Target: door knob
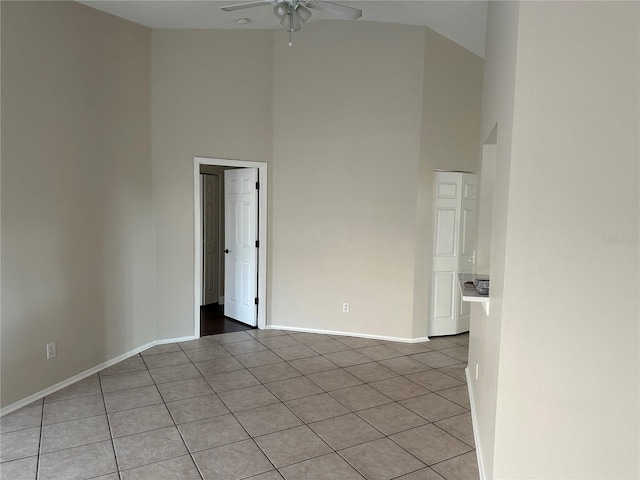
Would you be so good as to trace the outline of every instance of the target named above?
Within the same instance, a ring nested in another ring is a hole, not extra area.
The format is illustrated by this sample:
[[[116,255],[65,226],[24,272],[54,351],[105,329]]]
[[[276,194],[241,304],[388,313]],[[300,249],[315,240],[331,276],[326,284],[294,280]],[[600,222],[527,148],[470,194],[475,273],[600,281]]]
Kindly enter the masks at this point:
[[[228,248],[227,250],[226,248],[224,251],[225,254],[228,254],[229,252]]]

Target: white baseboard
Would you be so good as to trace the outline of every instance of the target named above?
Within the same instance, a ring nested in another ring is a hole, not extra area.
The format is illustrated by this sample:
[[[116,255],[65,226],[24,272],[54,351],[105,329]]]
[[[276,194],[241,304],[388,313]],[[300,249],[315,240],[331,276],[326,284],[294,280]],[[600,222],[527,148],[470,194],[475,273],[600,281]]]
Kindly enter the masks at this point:
[[[271,329],[304,333],[314,333],[332,335],[336,335],[367,338],[388,341],[407,343],[416,343],[429,341],[428,337],[411,338],[401,337],[396,337],[359,333],[339,331],[326,330],[298,327],[293,327],[278,325],[267,325],[265,329]]]
[[[153,342],[153,345],[156,345],[172,343],[176,343],[194,340],[201,337],[192,335],[190,336],[180,337],[169,339],[160,340]]]
[[[56,384],[46,388],[25,398],[0,409],[0,417],[10,413],[30,404],[62,389],[74,383],[84,379],[94,374],[126,359],[156,345],[162,344],[182,342],[199,338],[194,336],[184,337],[154,341],[143,345],[75,375]]]
[[[480,480],[485,480],[489,477],[486,474],[484,467],[483,455],[478,432],[477,417],[474,393],[469,369],[468,365],[465,369],[466,377],[471,409],[472,422],[476,452]]]

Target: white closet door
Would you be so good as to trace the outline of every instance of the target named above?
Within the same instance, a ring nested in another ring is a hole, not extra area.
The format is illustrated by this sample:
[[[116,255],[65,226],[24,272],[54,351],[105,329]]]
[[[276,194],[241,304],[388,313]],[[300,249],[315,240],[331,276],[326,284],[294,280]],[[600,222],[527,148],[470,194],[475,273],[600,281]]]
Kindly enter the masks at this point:
[[[460,230],[459,253],[459,273],[474,273],[475,254],[476,244],[476,229],[477,175],[473,174],[462,174],[461,208]],[[455,333],[465,332],[469,330],[470,322],[470,302],[462,302],[462,296],[458,294],[458,318]]]
[[[476,238],[477,175],[458,172],[435,172],[434,193],[434,247],[430,321],[428,332],[428,336],[454,335],[469,330],[470,310],[468,303],[462,301],[458,283],[458,273],[474,273]]]
[[[456,330],[458,313],[457,277],[459,261],[460,215],[461,210],[460,201],[462,193],[462,177],[459,173],[441,172],[435,172],[435,201],[434,250],[432,283],[431,322],[428,334],[432,336],[452,334]]]

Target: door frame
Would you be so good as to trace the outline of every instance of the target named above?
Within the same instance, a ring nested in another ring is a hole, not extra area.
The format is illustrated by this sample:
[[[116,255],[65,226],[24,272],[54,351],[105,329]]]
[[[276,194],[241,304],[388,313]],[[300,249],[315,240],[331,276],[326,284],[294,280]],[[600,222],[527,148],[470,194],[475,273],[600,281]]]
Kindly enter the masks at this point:
[[[259,301],[257,308],[257,325],[259,329],[265,329],[266,325],[267,237],[267,195],[268,175],[266,162],[247,161],[202,157],[194,157],[193,183],[194,199],[194,326],[194,335],[200,338],[200,300],[202,288],[202,276],[203,272],[202,259],[202,215],[200,179],[200,165],[210,165],[236,167],[244,168],[249,167],[258,168],[258,172],[260,187],[258,191],[258,238],[260,246],[258,250],[258,259],[257,294]]]

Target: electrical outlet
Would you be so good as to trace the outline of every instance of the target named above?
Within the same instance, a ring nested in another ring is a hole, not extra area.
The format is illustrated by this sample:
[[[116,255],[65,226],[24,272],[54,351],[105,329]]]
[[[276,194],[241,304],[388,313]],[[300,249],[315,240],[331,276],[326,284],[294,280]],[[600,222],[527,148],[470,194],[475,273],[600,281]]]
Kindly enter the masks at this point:
[[[345,302],[346,303],[343,303],[342,309],[343,313],[349,313],[350,309],[350,304]]]
[[[476,363],[475,368],[475,380],[478,380],[479,372],[479,365],[480,364]]]
[[[56,344],[57,343],[54,342],[47,344],[46,349],[47,355],[47,359],[51,359],[55,357],[57,352],[56,351]]]

